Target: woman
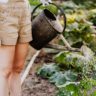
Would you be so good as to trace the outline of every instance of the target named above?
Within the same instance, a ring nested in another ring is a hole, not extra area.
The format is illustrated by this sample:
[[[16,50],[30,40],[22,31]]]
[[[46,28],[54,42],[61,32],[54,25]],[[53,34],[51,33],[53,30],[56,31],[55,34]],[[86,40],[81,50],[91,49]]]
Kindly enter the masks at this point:
[[[28,47],[29,43],[32,39],[31,30],[31,13],[28,6],[28,2],[27,4],[26,1],[22,0],[0,0],[0,96],[21,96],[20,74],[23,68],[26,56],[27,56]],[[45,0],[41,0],[41,3],[42,1],[44,5],[46,2],[44,3]]]

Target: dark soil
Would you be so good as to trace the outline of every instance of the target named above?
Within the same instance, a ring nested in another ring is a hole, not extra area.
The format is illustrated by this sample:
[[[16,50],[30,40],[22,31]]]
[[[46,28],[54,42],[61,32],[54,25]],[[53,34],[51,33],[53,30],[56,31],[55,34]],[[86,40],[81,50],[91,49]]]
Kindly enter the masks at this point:
[[[42,79],[34,74],[35,75],[29,75],[27,79],[26,79],[22,89],[23,91],[23,96],[55,96],[56,92],[55,90],[56,90],[54,86],[50,84],[47,80]]]
[[[22,87],[22,90],[23,96],[56,96],[56,87],[48,82],[48,80],[43,79],[36,75],[36,71],[38,67],[39,68],[44,62],[49,62],[47,63],[52,62],[52,58],[51,54],[47,54],[43,52],[45,51],[42,51],[35,61],[35,62],[31,70],[30,71],[30,72],[24,83]],[[29,62],[32,55],[31,51],[29,55],[29,56],[26,62],[27,64]]]

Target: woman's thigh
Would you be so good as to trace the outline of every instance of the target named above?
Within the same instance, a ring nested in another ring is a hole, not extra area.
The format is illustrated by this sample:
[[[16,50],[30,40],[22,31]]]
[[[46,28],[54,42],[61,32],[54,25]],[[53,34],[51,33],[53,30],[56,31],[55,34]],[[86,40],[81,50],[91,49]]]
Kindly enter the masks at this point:
[[[24,65],[28,51],[28,47],[29,43],[17,43],[15,51],[15,54],[13,66],[13,71],[21,72],[24,66]]]
[[[9,46],[4,45],[0,46],[0,75],[3,71],[4,74],[10,73],[8,72],[11,71],[14,58],[15,50],[15,46]]]

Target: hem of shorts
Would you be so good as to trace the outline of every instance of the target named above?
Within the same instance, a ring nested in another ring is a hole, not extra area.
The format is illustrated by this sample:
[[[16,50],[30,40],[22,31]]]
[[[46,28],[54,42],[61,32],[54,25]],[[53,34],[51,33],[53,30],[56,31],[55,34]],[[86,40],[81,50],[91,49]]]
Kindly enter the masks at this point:
[[[11,45],[9,46],[13,45],[16,45],[17,41],[17,38],[13,38],[15,39],[6,39],[1,41],[1,45]],[[6,40],[6,41],[5,42],[5,40]]]
[[[18,40],[18,43],[25,43],[29,42],[33,40],[31,36],[30,38],[28,37],[22,37],[24,38],[20,37],[22,38]]]

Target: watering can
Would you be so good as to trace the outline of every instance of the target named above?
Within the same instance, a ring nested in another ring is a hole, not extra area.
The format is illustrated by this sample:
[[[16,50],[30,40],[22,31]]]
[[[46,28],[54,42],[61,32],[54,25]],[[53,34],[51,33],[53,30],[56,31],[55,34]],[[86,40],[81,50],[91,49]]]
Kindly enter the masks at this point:
[[[32,20],[32,35],[33,39],[30,43],[31,46],[36,49],[39,50],[46,46],[49,42],[55,38],[58,34],[62,34],[63,31],[64,33],[66,26],[66,17],[63,10],[57,5],[53,3],[49,3],[57,7],[61,12],[64,17],[64,29],[62,26],[56,16],[51,12],[47,9],[44,9],[37,17],[36,16],[34,20]],[[37,8],[38,8],[43,4],[40,4],[38,5],[34,8],[32,12],[32,16],[33,16]]]

